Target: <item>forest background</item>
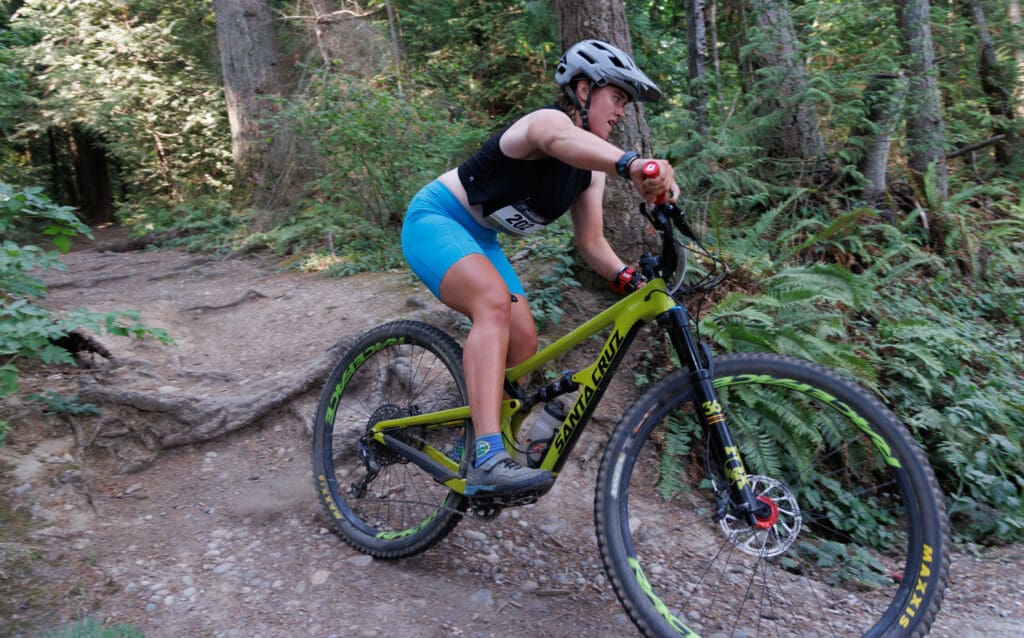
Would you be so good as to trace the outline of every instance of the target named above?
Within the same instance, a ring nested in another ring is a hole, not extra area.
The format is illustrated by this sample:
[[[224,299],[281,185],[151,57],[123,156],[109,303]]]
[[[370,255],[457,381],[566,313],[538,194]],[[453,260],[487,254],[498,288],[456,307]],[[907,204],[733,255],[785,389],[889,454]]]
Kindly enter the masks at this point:
[[[583,37],[601,37],[631,51],[667,97],[631,111],[613,138],[618,145],[673,160],[680,180],[682,208],[733,271],[724,294],[702,307],[701,331],[723,350],[785,352],[844,369],[883,395],[923,444],[946,492],[958,541],[1000,543],[1024,541],[1024,317],[1024,205],[1020,194],[1024,164],[1024,33],[1019,0],[790,0],[492,0],[213,0],[0,0],[0,397],[15,394],[20,365],[71,363],[54,341],[72,330],[168,340],[129,312],[55,314],[45,307],[45,287],[33,273],[55,265],[74,237],[99,224],[119,223],[147,243],[220,253],[268,251],[285,267],[338,276],[405,267],[395,246],[406,202],[425,182],[461,161],[477,144],[516,116],[554,101],[553,69],[563,47]],[[538,324],[551,335],[562,328],[564,292],[573,285],[598,290],[571,251],[571,229],[564,221],[539,238],[504,240],[525,274]],[[607,232],[617,251],[635,260],[644,248],[645,229],[629,189],[615,183],[607,198]],[[39,397],[40,410],[85,410],[73,397]]]

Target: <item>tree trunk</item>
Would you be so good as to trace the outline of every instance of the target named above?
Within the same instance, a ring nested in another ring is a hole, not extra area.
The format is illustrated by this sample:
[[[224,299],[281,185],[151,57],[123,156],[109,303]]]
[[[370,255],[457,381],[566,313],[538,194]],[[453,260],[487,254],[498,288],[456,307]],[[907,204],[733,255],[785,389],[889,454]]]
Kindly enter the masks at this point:
[[[886,174],[892,138],[902,106],[907,84],[903,75],[880,73],[871,76],[863,94],[863,100],[868,109],[865,115],[866,125],[857,129],[852,136],[851,143],[857,148],[863,148],[863,154],[858,163],[858,170],[868,182],[862,192],[862,198],[869,203],[876,203],[886,190]]]
[[[91,225],[113,222],[113,202],[112,189],[105,150],[92,135],[76,126],[72,128],[72,152],[77,190],[79,198],[78,206],[82,214]]]
[[[392,52],[396,74],[400,79],[402,75],[402,69],[400,47],[395,18],[394,11],[390,0],[386,0],[386,8],[387,12],[390,36]]]
[[[707,134],[709,127],[707,80],[707,39],[705,5],[705,0],[688,0],[687,11],[687,37],[688,47],[687,51],[688,65],[689,92],[692,100],[690,109],[695,121],[695,131],[698,136],[703,137]]]
[[[1014,141],[1012,122],[1014,115],[1011,102],[1014,83],[1004,76],[997,57],[995,48],[981,2],[977,0],[963,0],[965,9],[975,28],[979,43],[979,75],[982,88],[988,98],[988,109],[993,118],[993,136],[1003,135],[1004,139],[994,144],[994,152],[997,165],[1008,166],[1012,160]]]
[[[718,47],[717,8],[718,0],[710,0],[707,6],[706,25],[708,36],[708,49],[711,56],[713,72],[715,80],[716,95],[720,103],[723,98],[722,92],[721,71],[721,65]]]
[[[1024,45],[1018,41],[1017,45],[1013,52],[1016,62],[1016,77],[1014,94],[1015,98],[1013,101],[1016,105],[1016,115],[1020,118],[1024,118]],[[1007,10],[1009,19],[1013,29],[1019,30],[1022,22],[1022,15],[1021,4],[1019,0],[1009,0]]]
[[[750,28],[748,12],[745,4],[746,0],[724,0],[723,8],[726,21],[730,23],[730,28],[725,31],[731,34],[729,45],[738,68],[738,80],[741,91],[745,94],[751,90],[754,76],[754,70],[751,64],[751,56],[743,55],[743,48],[746,43],[744,35]]]
[[[70,136],[65,128],[51,127],[47,130],[47,152],[49,156],[50,180],[52,191],[51,195],[53,200],[62,204],[78,207],[80,202],[73,164],[69,159],[72,154]]]
[[[267,0],[213,0],[217,39],[223,75],[225,96],[232,139],[232,150],[238,183],[257,188],[264,186],[262,154],[264,150],[262,120],[274,111],[273,98],[280,95],[281,85],[279,59],[271,10]]]
[[[563,51],[582,39],[593,38],[605,40],[632,55],[631,39],[622,0],[607,0],[600,2],[581,0],[554,0]],[[645,221],[639,212],[638,204],[641,200],[631,184],[614,175],[609,175],[604,202],[605,233],[613,249],[628,263],[635,262],[645,250]],[[633,149],[648,158],[652,153],[649,130],[641,105],[632,104],[626,107],[626,115],[608,140],[624,149]]]
[[[814,160],[824,158],[824,143],[819,128],[818,117],[812,105],[806,103],[808,84],[807,72],[793,23],[784,0],[752,0],[751,5],[753,23],[765,44],[750,53],[750,65],[754,74],[748,82],[767,99],[761,99],[755,112],[761,117],[779,118],[777,124],[767,131],[759,142],[771,158]]]
[[[948,176],[944,150],[944,122],[941,114],[935,57],[930,27],[930,10],[928,0],[900,0],[897,9],[904,53],[908,59],[906,72],[909,78],[907,101],[910,106],[907,122],[908,165],[914,173],[920,189],[925,192],[925,177],[930,167],[934,166],[939,197],[944,201],[948,196]]]

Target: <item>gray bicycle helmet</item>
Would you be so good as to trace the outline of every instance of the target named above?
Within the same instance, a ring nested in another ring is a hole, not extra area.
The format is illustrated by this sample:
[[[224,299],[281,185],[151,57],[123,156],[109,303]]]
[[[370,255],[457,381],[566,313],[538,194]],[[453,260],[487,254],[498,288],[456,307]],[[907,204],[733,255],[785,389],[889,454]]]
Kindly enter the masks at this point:
[[[574,85],[576,80],[583,78],[587,79],[595,86],[613,85],[623,90],[634,100],[640,102],[654,102],[660,100],[662,93],[652,80],[637,67],[632,57],[617,47],[597,39],[587,39],[579,42],[570,47],[563,55],[558,64],[554,80],[568,95],[571,100],[579,106],[575,94]]]

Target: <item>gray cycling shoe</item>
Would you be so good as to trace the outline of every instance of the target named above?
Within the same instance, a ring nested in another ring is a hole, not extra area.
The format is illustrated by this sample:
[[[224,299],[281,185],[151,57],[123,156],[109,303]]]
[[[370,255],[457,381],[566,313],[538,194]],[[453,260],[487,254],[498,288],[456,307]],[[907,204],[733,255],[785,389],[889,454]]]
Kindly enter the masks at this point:
[[[468,495],[506,495],[537,491],[545,491],[551,487],[554,481],[553,475],[547,470],[523,468],[504,452],[499,452],[482,467],[473,467],[468,470],[465,492]]]

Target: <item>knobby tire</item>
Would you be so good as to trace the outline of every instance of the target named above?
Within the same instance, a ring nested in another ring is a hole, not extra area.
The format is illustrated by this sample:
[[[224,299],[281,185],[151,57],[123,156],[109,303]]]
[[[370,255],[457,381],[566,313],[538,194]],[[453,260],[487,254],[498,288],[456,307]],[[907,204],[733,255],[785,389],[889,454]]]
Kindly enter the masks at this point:
[[[464,406],[468,403],[463,372],[461,347],[448,335],[431,325],[413,321],[397,321],[373,328],[358,338],[337,362],[320,395],[313,430],[312,460],[318,497],[337,533],[352,546],[377,558],[404,558],[425,551],[444,538],[459,521],[467,505],[465,498],[433,480],[425,471],[366,436],[370,427],[382,420]],[[450,425],[405,429],[398,435],[404,443],[414,446],[430,445],[449,452],[463,428]]]
[[[614,590],[639,629],[647,636],[925,636],[936,614],[945,590],[948,567],[948,523],[936,478],[912,436],[876,398],[827,369],[781,355],[737,354],[715,359],[713,380],[755,494],[776,506],[772,516],[755,526],[730,514],[722,496],[726,480],[710,457],[687,373],[679,370],[652,386],[632,405],[613,432],[599,469],[595,506],[599,548]]]

